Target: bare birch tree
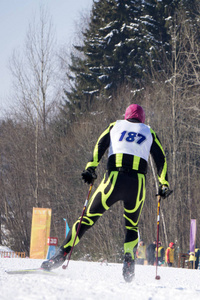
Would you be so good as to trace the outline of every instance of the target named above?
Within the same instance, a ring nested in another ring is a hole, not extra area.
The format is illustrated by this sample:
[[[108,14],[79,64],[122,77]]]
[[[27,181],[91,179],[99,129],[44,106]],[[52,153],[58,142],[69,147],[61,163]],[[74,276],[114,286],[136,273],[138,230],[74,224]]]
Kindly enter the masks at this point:
[[[24,121],[27,125],[28,123],[35,128],[35,191],[34,195],[35,201],[35,205],[39,207],[38,194],[38,182],[39,178],[38,171],[38,148],[39,134],[42,133],[45,139],[47,135],[47,126],[48,120],[53,112],[54,112],[55,104],[58,99],[56,99],[56,70],[57,66],[56,62],[55,41],[54,28],[50,17],[45,9],[41,8],[40,11],[39,21],[35,17],[32,23],[30,23],[26,36],[25,47],[22,58],[14,52],[10,65],[13,77],[15,96],[19,108],[17,111],[17,117]]]

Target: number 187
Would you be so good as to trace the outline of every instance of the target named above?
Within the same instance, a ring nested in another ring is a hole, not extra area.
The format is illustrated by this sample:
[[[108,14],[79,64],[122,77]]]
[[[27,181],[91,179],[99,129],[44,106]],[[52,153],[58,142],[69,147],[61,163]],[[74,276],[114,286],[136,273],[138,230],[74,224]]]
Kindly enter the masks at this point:
[[[137,142],[135,143],[140,144],[146,140],[146,137],[143,135],[139,133],[133,132],[131,132],[123,131],[121,134],[119,141],[123,141],[124,139],[128,142]]]

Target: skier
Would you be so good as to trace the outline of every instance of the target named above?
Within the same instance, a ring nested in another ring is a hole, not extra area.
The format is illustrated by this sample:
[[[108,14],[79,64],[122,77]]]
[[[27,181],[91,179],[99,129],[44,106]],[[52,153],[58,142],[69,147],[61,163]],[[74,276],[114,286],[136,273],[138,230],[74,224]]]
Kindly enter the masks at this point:
[[[118,201],[122,200],[124,204],[124,213],[126,232],[124,247],[124,253],[123,276],[126,281],[131,281],[134,276],[135,261],[135,257],[138,241],[138,225],[139,217],[141,213],[145,198],[145,175],[147,172],[147,166],[149,154],[151,153],[156,165],[160,187],[159,188],[159,193],[164,199],[170,194],[169,185],[167,177],[167,169],[166,158],[160,142],[155,132],[148,126],[144,124],[145,120],[145,113],[142,107],[136,104],[132,104],[125,110],[125,120],[118,120],[110,124],[104,132],[100,136],[95,146],[91,160],[87,163],[86,167],[82,174],[83,180],[89,184],[93,183],[97,176],[95,171],[106,149],[109,149],[108,154],[107,169],[101,182],[92,196],[89,202],[82,221],[76,244],[87,230],[92,227],[102,214]],[[66,259],[69,252],[72,246],[80,220],[80,217],[73,225],[68,235],[54,256],[50,259],[42,263],[41,268],[49,270],[61,266]]]
[[[169,246],[166,250],[165,255],[165,261],[169,267],[172,267],[174,262],[174,247],[175,245],[172,241],[171,243],[170,241]]]

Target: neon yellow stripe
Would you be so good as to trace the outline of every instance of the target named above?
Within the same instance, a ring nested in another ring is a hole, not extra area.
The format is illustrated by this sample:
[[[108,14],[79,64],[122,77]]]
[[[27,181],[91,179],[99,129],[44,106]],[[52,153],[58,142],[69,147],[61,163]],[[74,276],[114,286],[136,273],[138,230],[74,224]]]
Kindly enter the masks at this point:
[[[126,229],[138,232],[138,227],[132,228],[134,227],[129,226],[125,226]]]
[[[131,253],[132,257],[133,260],[134,258],[134,254],[133,249],[137,246],[138,242],[138,238],[135,240],[130,242],[124,243],[124,253]]]
[[[76,229],[77,225],[80,221],[80,217],[79,220],[77,220],[74,224],[72,228],[72,233],[71,238],[67,244],[62,247],[66,248],[70,246],[71,246],[72,248],[76,234]],[[94,221],[93,221],[89,218],[85,216],[83,216],[82,223],[80,224],[84,224],[91,227],[94,223]],[[77,236],[75,244],[76,246],[79,242],[79,237]]]
[[[85,169],[89,168],[90,167],[97,167],[99,163],[98,157],[99,147],[99,143],[102,138],[107,134],[109,133],[110,129],[110,127],[115,126],[113,125],[117,122],[112,122],[114,123],[111,123],[107,129],[102,133],[98,139],[96,144],[94,148],[93,155],[93,160],[92,162],[88,162]]]
[[[74,223],[72,229],[71,234],[71,238],[69,242],[65,245],[62,247],[67,248],[69,246],[71,246],[72,248],[73,244],[76,234],[76,226],[78,222],[79,224],[79,220],[76,220],[78,221]],[[76,240],[75,245],[77,245],[79,241],[79,237],[77,236]]]
[[[100,216],[103,214],[101,213],[95,213],[97,214],[90,213],[90,210],[93,203],[93,201],[98,193],[102,194],[101,195],[101,203],[105,210],[108,210],[109,208],[109,207],[106,202],[108,198],[111,194],[112,193],[115,186],[118,174],[118,172],[116,171],[112,171],[109,175],[109,177],[106,182],[105,179],[106,174],[104,177],[100,184],[92,196],[88,204],[86,215],[90,217],[96,216]],[[108,192],[107,190],[107,187],[111,184],[111,185]],[[106,193],[104,192],[105,190],[106,192]]]
[[[138,190],[135,208],[131,210],[125,209],[123,210],[128,213],[133,213],[137,211],[138,209],[139,211],[140,209],[138,218],[135,222],[129,218],[124,214],[124,218],[128,220],[129,222],[133,227],[129,226],[126,226],[126,229],[131,230],[138,232],[138,227],[137,227],[140,216],[144,202],[145,198],[145,192],[146,194],[145,187],[145,175],[143,174],[138,174]],[[134,258],[134,254],[133,249],[137,246],[138,242],[138,238],[135,240],[130,242],[124,243],[124,253],[131,253],[133,260]],[[142,192],[142,199],[140,199],[141,191],[141,189],[143,189]]]
[[[150,128],[151,133],[154,135],[155,141],[159,147],[163,154],[164,158],[164,163],[162,171],[160,176],[158,176],[158,179],[161,184],[169,186],[169,184],[167,180],[165,179],[167,171],[167,165],[166,160],[165,153],[163,149],[161,144],[157,138],[157,137],[154,131]]]
[[[116,167],[122,167],[122,163],[123,155],[122,153],[117,153],[116,156]]]
[[[141,204],[141,202],[143,202],[142,206],[143,206],[145,198],[146,193],[145,184],[145,175],[143,174],[137,174],[138,178],[138,191],[137,195],[136,204],[134,209],[130,210],[124,208],[124,211],[128,213],[133,213],[138,210]],[[125,218],[130,221],[130,224],[131,222],[134,226],[136,225],[138,221],[135,224],[134,222],[130,220],[124,215]],[[143,195],[142,199],[140,199],[141,189],[143,185],[143,189],[142,194]],[[141,213],[142,208],[141,206],[140,213]],[[138,218],[139,220],[139,217]]]
[[[132,169],[134,170],[138,170],[139,169],[140,157],[136,156],[133,156],[133,164]]]
[[[169,186],[169,184],[167,180],[165,179],[167,171],[167,168],[166,157],[165,160],[163,168],[160,176],[158,176],[158,179],[161,184]]]
[[[123,217],[129,221],[129,223],[130,223],[134,226],[136,226],[138,224],[138,220],[135,222],[133,221],[124,214],[123,213]]]

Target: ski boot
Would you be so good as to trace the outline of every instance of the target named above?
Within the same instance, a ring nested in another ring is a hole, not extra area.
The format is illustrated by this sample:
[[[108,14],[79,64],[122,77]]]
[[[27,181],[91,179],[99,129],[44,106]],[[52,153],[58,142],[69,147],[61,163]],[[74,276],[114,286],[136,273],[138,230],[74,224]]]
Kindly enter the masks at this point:
[[[123,269],[123,276],[125,281],[127,282],[131,282],[133,280],[135,273],[135,262],[132,258],[131,253],[126,253],[124,258]]]
[[[54,255],[48,260],[43,262],[41,266],[41,270],[42,269],[50,271],[52,269],[54,269],[60,267],[64,262],[66,260],[67,254],[64,250],[64,249],[60,247],[55,254],[56,255]]]

